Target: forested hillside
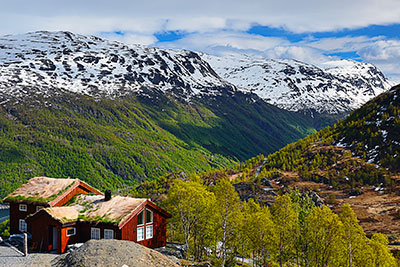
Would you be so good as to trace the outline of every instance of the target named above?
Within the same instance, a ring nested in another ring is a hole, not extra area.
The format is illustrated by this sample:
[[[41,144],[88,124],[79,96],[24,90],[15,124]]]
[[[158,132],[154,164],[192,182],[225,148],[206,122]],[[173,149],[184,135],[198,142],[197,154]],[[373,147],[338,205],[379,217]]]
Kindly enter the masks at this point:
[[[399,171],[400,161],[400,137],[399,133],[400,127],[400,86],[395,86],[388,92],[381,95],[370,101],[359,109],[353,112],[345,119],[312,135],[287,146],[274,154],[269,155],[262,171],[263,175],[269,177],[277,171],[293,171],[298,173],[301,179],[326,182],[336,187],[343,185],[352,187],[365,185],[382,183],[389,186],[393,183],[391,177],[396,175]]]
[[[142,181],[155,179],[167,173],[180,172],[194,173],[231,166],[235,162],[248,158],[262,150],[273,152],[288,143],[306,135],[313,131],[309,121],[296,114],[281,110],[263,102],[253,102],[248,100],[249,95],[227,96],[218,96],[219,100],[199,101],[188,104],[149,89],[147,97],[131,95],[115,99],[106,99],[96,100],[91,97],[79,96],[68,94],[35,102],[4,106],[0,110],[0,166],[1,186],[0,197],[4,196],[30,178],[41,175],[53,177],[72,177],[81,179],[100,189],[125,189]]]

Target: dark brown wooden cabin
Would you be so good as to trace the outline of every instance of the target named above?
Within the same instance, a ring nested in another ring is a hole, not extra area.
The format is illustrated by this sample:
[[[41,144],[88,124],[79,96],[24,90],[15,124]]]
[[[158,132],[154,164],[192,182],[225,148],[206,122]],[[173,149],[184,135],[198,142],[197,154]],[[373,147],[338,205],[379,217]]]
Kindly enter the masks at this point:
[[[10,204],[10,233],[13,234],[25,232],[30,230],[25,220],[27,216],[33,214],[39,210],[46,207],[59,207],[64,205],[74,196],[78,194],[85,194],[92,193],[102,195],[102,193],[79,179],[62,179],[43,177],[36,177],[31,179],[2,200]]]
[[[27,219],[32,235],[33,249],[44,251],[56,250],[59,253],[63,253],[70,244],[87,242],[90,239],[113,239],[134,241],[147,247],[153,248],[165,246],[166,242],[166,231],[167,219],[172,216],[161,208],[149,200],[117,196],[107,200],[100,196],[81,196],[76,197],[76,205],[65,207],[46,208],[39,211]]]

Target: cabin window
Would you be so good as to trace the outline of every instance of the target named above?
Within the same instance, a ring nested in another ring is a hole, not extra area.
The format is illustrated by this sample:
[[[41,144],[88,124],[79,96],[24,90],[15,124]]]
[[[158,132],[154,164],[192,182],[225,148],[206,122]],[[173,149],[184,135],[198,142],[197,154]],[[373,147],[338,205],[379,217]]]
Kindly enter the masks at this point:
[[[93,228],[92,226],[91,231],[91,239],[100,240],[100,229],[98,228]]]
[[[19,211],[23,211],[26,212],[27,210],[27,205],[25,204],[20,204],[19,207]]]
[[[27,225],[25,221],[26,220],[20,219],[19,222],[19,230],[22,232],[27,232]]]
[[[142,211],[138,214],[137,219],[138,217],[138,221],[137,225],[144,225],[144,211]]]
[[[146,239],[150,239],[153,238],[153,225],[150,225],[146,226]]]
[[[146,209],[146,224],[151,223],[153,223],[153,212],[148,209]]]
[[[44,208],[43,206],[37,206],[36,209],[36,211],[38,211]]]
[[[74,236],[76,233],[76,228],[75,227],[67,229],[67,231],[66,235],[69,236]]]
[[[137,241],[141,241],[144,240],[144,227],[141,227],[137,228]]]
[[[114,231],[109,229],[104,229],[104,239],[113,239],[114,237]]]

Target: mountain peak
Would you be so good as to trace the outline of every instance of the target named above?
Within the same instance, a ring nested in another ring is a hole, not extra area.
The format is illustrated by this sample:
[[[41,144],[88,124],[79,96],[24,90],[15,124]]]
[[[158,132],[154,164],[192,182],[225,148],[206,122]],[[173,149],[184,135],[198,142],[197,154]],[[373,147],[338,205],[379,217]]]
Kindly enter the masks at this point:
[[[43,31],[17,35],[9,35],[0,37],[0,95],[22,98],[30,94],[37,94],[47,97],[63,92],[70,92],[94,96],[112,96],[141,91],[142,87],[153,88],[167,92],[173,89],[181,91],[182,96],[189,98],[194,95],[205,93],[209,94],[215,92],[211,89],[220,86],[228,86],[227,82],[223,81],[211,68],[208,63],[204,61],[194,52],[185,50],[179,51],[166,50],[138,45],[126,45],[119,42],[106,40],[93,36],[86,36],[65,32],[48,32]]]
[[[220,76],[245,91],[253,92],[269,103],[290,111],[302,111],[313,110],[319,113],[336,114],[347,113],[357,108],[370,99],[389,89],[391,85],[385,76],[376,67],[371,64],[348,60],[334,61],[328,63],[329,68],[325,69],[293,59],[253,59],[249,57],[233,56],[218,57],[202,54],[203,59],[209,62]]]

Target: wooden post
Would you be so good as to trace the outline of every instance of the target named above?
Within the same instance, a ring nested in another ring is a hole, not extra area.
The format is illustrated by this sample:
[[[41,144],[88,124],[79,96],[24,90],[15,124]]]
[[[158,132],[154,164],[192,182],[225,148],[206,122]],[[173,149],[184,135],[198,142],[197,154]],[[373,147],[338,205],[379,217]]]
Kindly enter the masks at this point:
[[[27,233],[24,233],[24,253],[25,257],[28,256],[28,238]]]

